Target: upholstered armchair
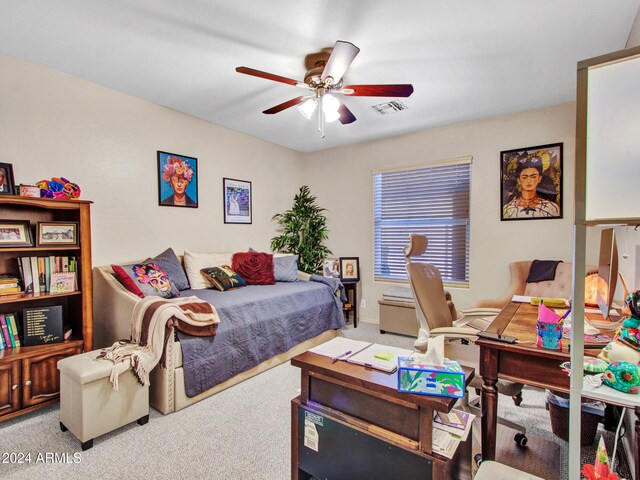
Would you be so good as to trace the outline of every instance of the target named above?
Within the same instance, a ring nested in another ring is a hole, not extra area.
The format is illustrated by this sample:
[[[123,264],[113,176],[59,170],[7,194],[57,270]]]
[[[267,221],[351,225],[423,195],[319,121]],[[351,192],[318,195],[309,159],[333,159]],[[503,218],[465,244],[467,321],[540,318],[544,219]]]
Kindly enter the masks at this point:
[[[475,308],[502,308],[506,303],[510,302],[513,295],[522,295],[535,297],[554,298],[561,298],[570,299],[572,294],[572,264],[563,262],[558,264],[554,280],[531,283],[527,283],[527,280],[532,261],[518,261],[509,264],[510,274],[511,278],[508,290],[502,298],[478,300],[473,306]],[[587,267],[587,275],[591,273],[597,272],[597,267]]]

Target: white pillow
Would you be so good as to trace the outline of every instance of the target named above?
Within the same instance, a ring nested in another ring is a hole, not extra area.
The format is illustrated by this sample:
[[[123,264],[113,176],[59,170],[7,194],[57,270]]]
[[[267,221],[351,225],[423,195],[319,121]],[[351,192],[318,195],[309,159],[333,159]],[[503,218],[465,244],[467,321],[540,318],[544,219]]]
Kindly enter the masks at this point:
[[[212,288],[213,286],[200,272],[201,269],[209,267],[219,267],[223,265],[227,265],[231,266],[231,261],[233,253],[196,253],[185,250],[184,255],[184,267],[192,290]]]

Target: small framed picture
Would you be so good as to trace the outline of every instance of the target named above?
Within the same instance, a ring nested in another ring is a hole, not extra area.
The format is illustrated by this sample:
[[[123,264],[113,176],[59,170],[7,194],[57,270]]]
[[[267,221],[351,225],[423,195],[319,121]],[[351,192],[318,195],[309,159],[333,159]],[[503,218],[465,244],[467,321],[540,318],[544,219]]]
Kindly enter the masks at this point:
[[[159,206],[171,206],[197,208],[198,204],[197,162],[196,158],[159,151],[158,150],[157,155],[158,162],[159,202]]]
[[[13,168],[12,164],[4,163],[0,163],[0,195],[14,195],[15,187],[14,177],[13,172]]]
[[[38,186],[34,185],[28,185],[20,184],[18,187],[18,192],[19,196],[40,198],[40,189]]]
[[[13,220],[0,220],[0,247],[30,247],[34,245],[31,237],[30,225],[29,221]]]
[[[328,258],[323,261],[323,276],[331,278],[340,278],[340,263],[339,259],[335,258]]]
[[[562,177],[563,143],[557,143],[516,149],[501,152],[501,196],[500,201],[502,221],[518,220],[530,220],[562,218]]]
[[[252,224],[252,201],[251,182],[228,178],[223,178],[223,196],[224,218],[224,223],[235,224]]]
[[[341,274],[340,278],[344,281],[359,281],[359,257],[340,257],[340,270]]]
[[[36,244],[39,247],[54,246],[78,246],[78,222],[37,222],[37,227]]]

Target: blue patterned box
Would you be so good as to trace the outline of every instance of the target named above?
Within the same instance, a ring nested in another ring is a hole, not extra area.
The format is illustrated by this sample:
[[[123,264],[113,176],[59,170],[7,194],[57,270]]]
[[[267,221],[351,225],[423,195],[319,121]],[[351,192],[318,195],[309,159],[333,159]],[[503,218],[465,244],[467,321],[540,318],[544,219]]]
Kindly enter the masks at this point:
[[[444,366],[436,366],[429,364],[424,364],[418,363],[416,359],[412,357],[398,357],[398,391],[411,393],[458,398],[463,398],[465,391],[465,374],[458,362],[452,360],[444,359]]]

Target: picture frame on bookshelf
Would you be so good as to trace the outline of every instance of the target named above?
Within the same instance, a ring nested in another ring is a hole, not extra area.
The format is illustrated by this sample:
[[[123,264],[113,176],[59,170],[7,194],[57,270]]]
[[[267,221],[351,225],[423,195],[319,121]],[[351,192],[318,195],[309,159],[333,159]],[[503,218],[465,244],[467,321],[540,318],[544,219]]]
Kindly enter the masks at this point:
[[[15,185],[14,181],[13,168],[12,164],[6,163],[0,163],[0,195],[14,195],[15,191]]]
[[[0,220],[0,248],[19,247],[33,247],[33,241],[31,237],[31,231],[30,222],[27,220]]]
[[[39,247],[54,246],[78,246],[78,222],[51,221],[49,222],[38,222],[37,226],[36,245]]]

